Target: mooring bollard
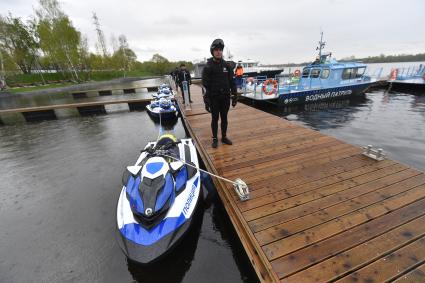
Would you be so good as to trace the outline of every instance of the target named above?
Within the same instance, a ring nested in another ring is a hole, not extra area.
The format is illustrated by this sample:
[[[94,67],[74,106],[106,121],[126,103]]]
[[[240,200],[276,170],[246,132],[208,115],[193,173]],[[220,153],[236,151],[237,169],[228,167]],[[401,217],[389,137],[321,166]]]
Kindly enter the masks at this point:
[[[191,110],[191,106],[190,104],[188,88],[189,86],[187,81],[183,81],[182,84],[183,88],[183,92],[185,104],[184,104],[185,106],[185,110]]]

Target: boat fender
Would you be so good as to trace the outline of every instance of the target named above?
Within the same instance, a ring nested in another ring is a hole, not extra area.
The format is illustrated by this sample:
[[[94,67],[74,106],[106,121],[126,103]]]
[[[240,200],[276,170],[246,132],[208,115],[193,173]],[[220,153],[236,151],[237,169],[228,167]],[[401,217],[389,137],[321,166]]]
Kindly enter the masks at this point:
[[[262,88],[263,92],[267,95],[271,95],[276,93],[277,87],[277,81],[273,79],[267,79],[263,84]],[[269,85],[273,86],[272,87],[270,90]]]
[[[390,75],[390,79],[392,80],[396,80],[397,76],[397,69],[392,69]]]

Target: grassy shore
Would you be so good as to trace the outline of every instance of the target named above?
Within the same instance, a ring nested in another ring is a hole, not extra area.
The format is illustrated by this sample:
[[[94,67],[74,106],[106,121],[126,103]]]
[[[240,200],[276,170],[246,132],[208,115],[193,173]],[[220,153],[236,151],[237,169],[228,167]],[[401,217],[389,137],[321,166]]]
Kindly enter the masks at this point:
[[[45,89],[56,88],[61,87],[75,85],[79,83],[66,82],[64,83],[55,83],[43,85],[35,86],[18,87],[10,88],[7,89],[7,92],[12,93],[19,93]]]
[[[70,80],[70,75],[58,73],[43,74],[44,79],[47,83],[45,84],[41,83],[41,74],[20,74],[7,77],[7,84],[9,87],[4,91],[11,93],[19,93],[45,89],[56,88],[75,85],[92,81],[100,82],[101,81],[106,81],[127,77],[145,77],[154,75],[145,71],[132,71],[124,73],[123,71],[98,71],[100,72],[82,73],[78,74],[80,82],[75,82]]]

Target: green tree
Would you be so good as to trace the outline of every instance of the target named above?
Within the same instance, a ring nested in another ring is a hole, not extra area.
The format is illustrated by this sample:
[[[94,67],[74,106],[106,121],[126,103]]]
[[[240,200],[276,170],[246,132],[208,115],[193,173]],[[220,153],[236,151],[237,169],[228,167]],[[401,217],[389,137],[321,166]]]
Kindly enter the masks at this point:
[[[42,51],[49,60],[51,65],[55,66],[63,72],[67,72],[71,74],[75,80],[79,80],[77,72],[77,68],[81,63],[81,35],[72,24],[71,20],[68,17],[61,9],[57,0],[40,0],[40,8],[36,12],[37,17],[36,22],[36,29]]]
[[[10,14],[7,18],[0,16],[0,48],[8,54],[8,55],[24,74],[31,73],[33,67],[36,60],[36,56],[38,45],[31,30],[31,26],[28,26],[23,23],[20,18],[15,18]]]
[[[115,69],[124,71],[124,76],[125,78],[127,72],[133,69],[134,66],[136,62],[137,57],[133,50],[130,49],[129,46],[128,42],[125,36],[126,35],[120,35],[118,39],[119,43],[119,48],[114,53],[110,61],[110,66],[114,68]]]

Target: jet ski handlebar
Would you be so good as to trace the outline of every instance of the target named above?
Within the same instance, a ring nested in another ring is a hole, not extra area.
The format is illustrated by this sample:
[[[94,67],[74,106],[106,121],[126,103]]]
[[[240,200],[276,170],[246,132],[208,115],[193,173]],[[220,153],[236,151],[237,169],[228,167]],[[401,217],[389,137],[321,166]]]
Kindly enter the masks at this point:
[[[169,142],[165,144],[157,146],[152,145],[142,150],[141,152],[146,152],[150,155],[160,156],[169,158],[175,161],[179,161],[195,169],[205,173],[211,176],[233,184],[234,189],[241,201],[245,201],[250,198],[249,189],[246,183],[242,180],[238,178],[234,181],[228,179],[217,175],[202,169],[198,167],[193,164],[190,164],[181,159],[176,156],[171,156],[174,154],[169,150],[174,146],[181,142]]]
[[[160,155],[169,154],[171,148],[180,143],[180,141],[176,142],[171,142],[158,146],[154,146],[152,145],[142,150],[141,149],[141,153],[146,152],[151,155]]]

